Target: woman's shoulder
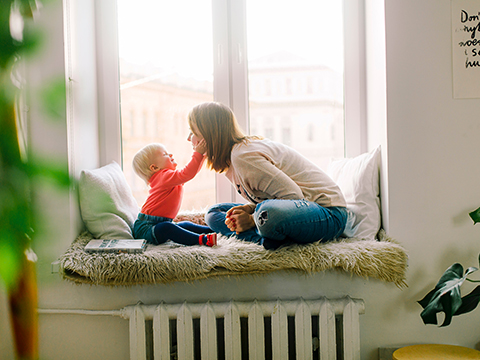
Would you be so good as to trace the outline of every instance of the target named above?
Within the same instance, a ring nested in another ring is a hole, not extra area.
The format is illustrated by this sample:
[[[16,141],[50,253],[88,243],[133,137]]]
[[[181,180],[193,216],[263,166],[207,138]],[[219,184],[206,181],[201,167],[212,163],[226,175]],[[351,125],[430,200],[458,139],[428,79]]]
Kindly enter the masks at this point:
[[[232,149],[231,156],[231,160],[233,164],[243,161],[251,162],[255,159],[265,159],[271,162],[275,160],[278,160],[291,153],[292,149],[281,143],[264,138],[259,139],[249,139],[249,140],[235,145]]]
[[[269,139],[257,138],[248,138],[243,141],[234,145],[231,154],[232,158],[235,157],[241,156],[248,153],[253,152],[257,152],[262,149],[268,146]]]
[[[233,146],[232,151],[238,152],[258,149],[265,148],[269,148],[281,147],[286,146],[278,142],[271,140],[267,138],[255,137],[249,137],[243,141]]]

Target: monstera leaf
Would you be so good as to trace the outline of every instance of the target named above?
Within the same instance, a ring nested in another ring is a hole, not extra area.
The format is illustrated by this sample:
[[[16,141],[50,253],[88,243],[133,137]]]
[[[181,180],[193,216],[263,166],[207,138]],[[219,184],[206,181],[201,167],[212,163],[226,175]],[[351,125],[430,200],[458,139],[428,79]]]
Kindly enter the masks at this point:
[[[477,286],[471,293],[462,298],[462,304],[458,310],[456,311],[454,315],[458,315],[466,313],[471,311],[475,309],[478,304],[480,300],[480,286]]]
[[[479,282],[478,280],[472,280],[468,278],[468,275],[479,269],[472,267],[468,268],[463,275],[463,268],[461,264],[455,263],[446,270],[436,285],[434,289],[427,294],[423,299],[417,302],[424,308],[421,314],[422,319],[425,324],[433,324],[437,325],[437,313],[441,312],[445,312],[445,318],[442,327],[450,324],[453,316],[459,315],[470,312],[475,309],[480,301],[480,286],[478,286],[467,295],[462,298],[460,288],[464,281]],[[475,224],[480,222],[480,207],[468,214]],[[480,263],[480,255],[479,257],[479,265]]]
[[[455,263],[446,270],[436,285],[434,289],[427,294],[423,299],[417,302],[424,308],[421,314],[422,319],[425,324],[433,324],[437,325],[437,313],[441,312],[445,312],[445,318],[442,327],[450,324],[453,316],[462,314],[473,310],[477,306],[480,299],[480,286],[476,288],[469,294],[462,298],[460,288],[464,281],[467,280],[467,276],[478,269],[474,267],[468,268],[463,275],[463,267],[460,263]]]
[[[480,207],[475,210],[469,213],[469,215],[474,222],[474,224],[477,224],[475,223],[480,222]]]

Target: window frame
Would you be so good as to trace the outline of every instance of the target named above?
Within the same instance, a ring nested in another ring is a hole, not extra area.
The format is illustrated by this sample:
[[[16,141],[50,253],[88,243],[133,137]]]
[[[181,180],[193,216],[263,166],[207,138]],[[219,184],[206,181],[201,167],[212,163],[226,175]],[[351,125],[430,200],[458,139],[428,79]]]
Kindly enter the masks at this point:
[[[246,0],[212,0],[214,68],[214,99],[227,105],[233,110],[242,128],[249,133],[248,117],[248,83],[246,39]],[[117,0],[95,1],[96,53],[99,129],[99,163],[105,165],[112,161],[122,164],[122,144],[119,76]],[[352,157],[367,151],[366,53],[365,10],[365,0],[343,0],[344,32],[344,105],[345,139],[345,156]],[[224,176],[216,174],[216,202],[244,202],[245,200],[238,195]]]
[[[97,77],[97,82],[99,141],[99,161],[101,165],[105,165],[113,161],[115,161],[122,166],[122,141],[121,118],[120,98],[118,32],[117,5],[116,0],[103,0],[94,2],[95,10],[96,55]]]

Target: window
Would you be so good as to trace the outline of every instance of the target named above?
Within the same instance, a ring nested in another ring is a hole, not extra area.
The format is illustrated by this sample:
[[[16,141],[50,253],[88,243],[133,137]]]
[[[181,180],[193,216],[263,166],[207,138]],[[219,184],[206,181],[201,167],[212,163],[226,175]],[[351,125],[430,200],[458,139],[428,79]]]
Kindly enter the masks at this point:
[[[330,158],[344,156],[345,142],[343,90],[344,81],[343,16],[342,1],[300,0],[293,2],[279,2],[272,0],[141,0],[134,2],[127,0],[116,0],[118,9],[118,32],[122,128],[123,167],[128,179],[131,179],[131,160],[135,152],[150,141],[163,142],[182,167],[191,157],[191,145],[185,140],[188,134],[187,113],[194,105],[206,101],[219,101],[231,106],[245,131],[287,143],[325,169]],[[230,189],[230,184],[210,171],[202,170],[193,181],[186,184],[183,209],[201,208],[218,201],[240,200]],[[140,206],[146,197],[147,187],[140,181],[134,181],[131,185]],[[140,137],[137,129],[145,113],[145,133]]]
[[[134,114],[127,122],[127,116],[122,116],[122,155],[123,169],[128,180],[136,177],[131,165],[134,154],[147,143],[158,142],[163,143],[181,167],[187,164],[192,154],[192,146],[186,141],[189,131],[187,121],[187,114],[192,107],[199,103],[213,100],[213,78],[211,4],[210,0],[170,1],[148,0],[133,1],[127,0],[117,0],[118,12],[121,114]],[[215,202],[215,182],[214,173],[207,171],[201,171],[194,180],[184,184],[185,193],[182,209],[200,209]],[[142,205],[148,194],[148,188],[143,181],[129,182],[137,202]],[[129,131],[130,126],[139,131]]]

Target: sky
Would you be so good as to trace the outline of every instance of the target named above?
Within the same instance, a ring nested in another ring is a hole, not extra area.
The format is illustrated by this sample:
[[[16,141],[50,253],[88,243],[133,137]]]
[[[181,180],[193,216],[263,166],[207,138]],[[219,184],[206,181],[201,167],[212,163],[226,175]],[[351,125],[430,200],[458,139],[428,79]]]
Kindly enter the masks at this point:
[[[118,0],[119,30],[119,45],[120,57],[135,64],[151,64],[167,70],[202,79],[210,79],[213,70],[212,29],[212,0]],[[252,59],[280,51],[287,51],[298,55],[310,61],[329,66],[339,71],[343,70],[343,25],[341,20],[342,0],[246,0],[248,57]]]

